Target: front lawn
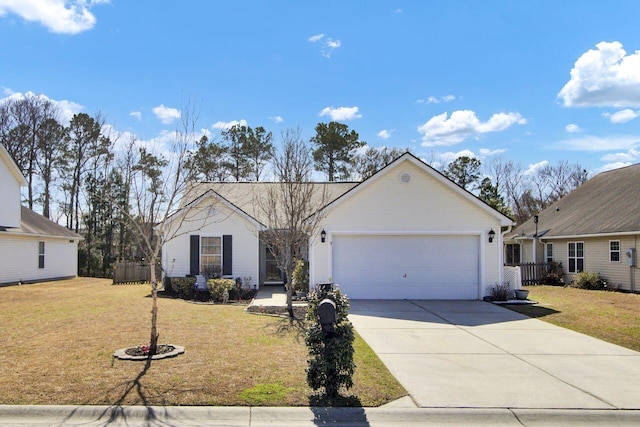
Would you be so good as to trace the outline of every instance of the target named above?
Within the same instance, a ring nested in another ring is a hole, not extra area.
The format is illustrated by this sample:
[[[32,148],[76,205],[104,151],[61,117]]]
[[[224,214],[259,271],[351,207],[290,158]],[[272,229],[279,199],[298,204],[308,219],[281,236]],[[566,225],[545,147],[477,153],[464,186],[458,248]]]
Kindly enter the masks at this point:
[[[0,351],[0,404],[99,404],[303,406],[318,402],[306,384],[306,349],[302,333],[285,319],[246,314],[242,305],[211,305],[195,304],[175,299],[159,298],[159,342],[186,346],[186,353],[175,358],[156,361],[140,380],[140,385],[125,396],[125,391],[142,371],[145,363],[115,360],[111,356],[116,349],[148,343],[151,302],[149,285],[113,285],[105,279],[78,278],[73,280],[0,288],[0,336],[4,339]],[[350,402],[367,406],[378,406],[407,394],[365,343],[358,336],[355,342],[357,367]]]
[[[516,305],[506,306],[511,309],[532,317],[563,327],[570,329],[622,346],[635,350],[640,352],[640,295],[626,293],[586,290],[567,287],[549,286],[530,286],[524,288],[530,290],[529,299],[540,302],[533,306]]]

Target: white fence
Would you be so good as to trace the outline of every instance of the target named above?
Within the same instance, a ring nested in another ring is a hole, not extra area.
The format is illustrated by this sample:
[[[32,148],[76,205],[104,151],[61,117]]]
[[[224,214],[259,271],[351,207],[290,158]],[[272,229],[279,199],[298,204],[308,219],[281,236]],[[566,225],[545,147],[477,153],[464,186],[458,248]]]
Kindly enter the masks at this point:
[[[504,266],[503,279],[503,283],[509,284],[511,289],[520,289],[522,286],[522,279],[521,268],[518,266]]]

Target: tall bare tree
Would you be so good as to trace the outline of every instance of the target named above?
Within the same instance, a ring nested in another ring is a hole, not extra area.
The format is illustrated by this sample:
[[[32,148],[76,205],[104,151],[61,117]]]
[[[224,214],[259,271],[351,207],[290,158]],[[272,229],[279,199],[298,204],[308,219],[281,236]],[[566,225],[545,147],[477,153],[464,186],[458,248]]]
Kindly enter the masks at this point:
[[[260,238],[275,257],[278,268],[285,273],[288,281],[287,288],[287,307],[290,318],[294,318],[293,305],[293,286],[291,282],[297,258],[307,251],[310,239],[317,235],[317,231],[323,216],[321,210],[328,202],[327,184],[314,183],[310,181],[313,170],[313,160],[309,144],[302,139],[300,129],[283,131],[281,145],[272,160],[274,172],[277,182],[267,187],[265,194],[255,197],[255,202],[267,221],[268,230],[261,233]]]

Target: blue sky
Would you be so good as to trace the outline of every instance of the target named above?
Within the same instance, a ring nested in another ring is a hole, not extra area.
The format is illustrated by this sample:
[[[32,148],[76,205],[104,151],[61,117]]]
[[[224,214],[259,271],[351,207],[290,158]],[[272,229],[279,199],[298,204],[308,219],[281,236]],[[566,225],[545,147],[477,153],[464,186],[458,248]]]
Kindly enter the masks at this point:
[[[215,137],[228,125],[239,122],[267,128],[277,136],[283,129],[300,127],[307,138],[313,136],[316,123],[336,120],[350,125],[369,146],[410,147],[414,153],[430,162],[445,163],[461,154],[477,156],[484,164],[496,156],[522,163],[524,169],[562,160],[576,161],[595,172],[640,162],[640,1],[248,1],[0,0],[0,98],[19,97],[30,91],[53,99],[67,112],[102,113],[115,131],[134,134],[146,144],[155,144],[175,128],[180,106],[189,98],[201,106],[199,128]]]

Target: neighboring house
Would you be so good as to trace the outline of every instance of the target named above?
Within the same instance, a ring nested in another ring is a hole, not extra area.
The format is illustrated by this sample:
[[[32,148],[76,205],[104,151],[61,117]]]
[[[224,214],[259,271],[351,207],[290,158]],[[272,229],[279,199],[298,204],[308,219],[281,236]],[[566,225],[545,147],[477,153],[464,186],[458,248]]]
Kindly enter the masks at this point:
[[[20,189],[27,184],[19,169],[4,147],[0,145],[0,193],[2,201],[0,205],[0,284],[7,284],[31,282],[73,277],[77,276],[77,263],[79,235],[22,206],[20,202]]]
[[[317,183],[329,194],[317,236],[311,236],[308,251],[311,283],[335,282],[352,298],[480,299],[489,293],[487,288],[502,280],[503,260],[501,227],[510,226],[512,221],[448,179],[413,155],[406,153],[362,183]],[[163,266],[167,276],[176,277],[209,271],[230,277],[251,277],[251,287],[282,283],[282,277],[271,254],[259,240],[260,232],[268,229],[269,225],[260,210],[258,200],[272,183],[200,183],[199,195],[166,223],[164,229],[185,230],[163,246]]]
[[[636,253],[640,236],[640,164],[600,173],[538,214],[536,223],[534,217],[514,229],[505,237],[505,263],[516,264],[531,262],[541,263],[554,261],[561,262],[565,273],[565,282],[569,283],[577,272],[584,271],[598,272],[612,286],[629,291],[636,291],[637,259]]]

